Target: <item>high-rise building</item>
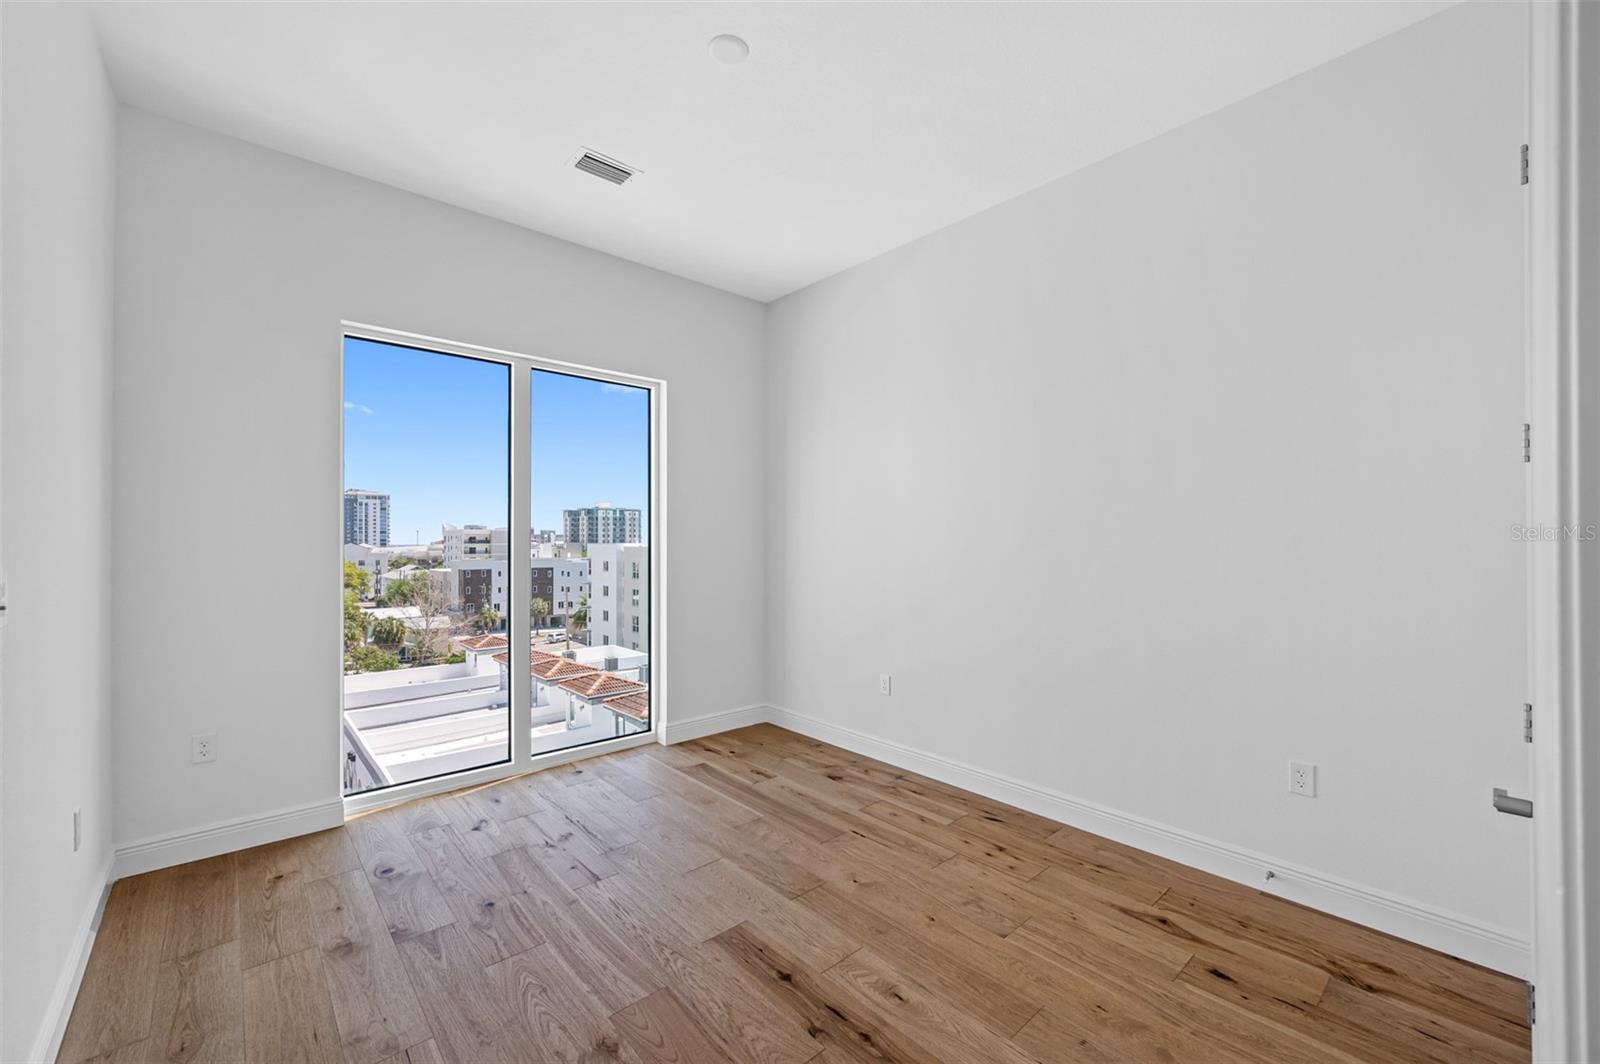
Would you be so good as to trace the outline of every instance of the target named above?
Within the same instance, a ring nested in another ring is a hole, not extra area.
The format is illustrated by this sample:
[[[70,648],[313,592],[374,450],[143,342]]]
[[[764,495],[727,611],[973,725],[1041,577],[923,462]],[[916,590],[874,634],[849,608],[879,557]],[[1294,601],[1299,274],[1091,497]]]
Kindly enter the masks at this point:
[[[564,510],[564,539],[569,543],[642,543],[642,518],[640,509],[616,508],[605,502],[600,502],[589,508]]]
[[[344,494],[344,544],[365,544],[371,546],[388,546],[390,541],[390,494],[360,489],[347,489]]]

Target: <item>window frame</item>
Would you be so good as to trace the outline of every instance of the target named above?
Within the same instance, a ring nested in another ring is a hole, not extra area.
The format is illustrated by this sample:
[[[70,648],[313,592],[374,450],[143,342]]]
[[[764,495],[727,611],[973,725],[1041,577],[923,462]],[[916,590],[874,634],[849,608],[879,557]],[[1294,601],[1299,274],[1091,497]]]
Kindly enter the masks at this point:
[[[343,797],[346,816],[652,742],[665,745],[669,715],[667,648],[665,563],[667,556],[667,383],[664,379],[344,320],[337,335],[336,365],[343,366],[345,338],[357,338],[504,364],[512,373],[509,558],[531,557],[531,371],[538,369],[640,388],[648,391],[649,534],[650,722],[645,731],[538,754],[532,752],[532,682],[527,670],[511,669],[511,758],[505,762]],[[342,796],[343,655],[336,661],[329,765],[336,792]],[[532,595],[532,565],[508,565],[510,603],[527,603]],[[511,608],[507,619],[510,646],[529,645],[532,630],[527,610]],[[344,374],[340,369],[335,409],[339,422],[339,469],[344,463]],[[337,543],[343,566],[344,510],[341,474]],[[343,593],[339,588],[339,611],[329,610],[330,624],[336,617],[341,641]]]

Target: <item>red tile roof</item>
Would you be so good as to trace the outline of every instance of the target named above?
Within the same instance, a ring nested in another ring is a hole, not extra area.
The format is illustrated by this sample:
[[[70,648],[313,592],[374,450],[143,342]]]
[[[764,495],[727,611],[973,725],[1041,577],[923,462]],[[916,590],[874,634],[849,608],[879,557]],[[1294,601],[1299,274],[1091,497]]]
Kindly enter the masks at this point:
[[[535,649],[530,649],[529,657],[532,674],[592,701],[605,700],[622,696],[637,696],[641,701],[636,705],[630,701],[631,710],[622,710],[625,714],[641,720],[648,719],[648,689],[645,685],[615,674],[604,672],[592,666]],[[494,654],[493,660],[503,665],[509,665],[509,651]]]
[[[592,675],[604,675],[594,668],[569,659],[551,656],[547,656],[545,660],[534,660],[531,666],[532,673],[542,679],[559,682],[565,680],[571,680]]]
[[[579,677],[598,672],[594,667],[534,649],[529,650],[530,671],[541,679],[557,681]],[[503,665],[509,665],[509,651],[494,654],[493,660]]]
[[[643,723],[647,723],[649,718],[649,696],[647,690],[609,699],[604,702],[604,708]]]
[[[462,638],[456,641],[459,645],[469,650],[478,651],[508,647],[508,640],[503,634],[489,634]]]
[[[648,687],[637,682],[615,674],[591,670],[589,674],[573,678],[559,684],[563,689],[590,700],[601,700],[621,695],[636,694],[646,692]]]

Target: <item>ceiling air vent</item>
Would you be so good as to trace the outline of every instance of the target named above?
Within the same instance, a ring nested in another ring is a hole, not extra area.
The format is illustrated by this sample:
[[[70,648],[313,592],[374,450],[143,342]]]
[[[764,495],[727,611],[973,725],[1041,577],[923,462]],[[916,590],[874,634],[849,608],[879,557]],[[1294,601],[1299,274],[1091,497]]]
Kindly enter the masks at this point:
[[[619,162],[584,149],[576,158],[574,164],[577,169],[615,184],[620,185],[635,175],[638,171]]]

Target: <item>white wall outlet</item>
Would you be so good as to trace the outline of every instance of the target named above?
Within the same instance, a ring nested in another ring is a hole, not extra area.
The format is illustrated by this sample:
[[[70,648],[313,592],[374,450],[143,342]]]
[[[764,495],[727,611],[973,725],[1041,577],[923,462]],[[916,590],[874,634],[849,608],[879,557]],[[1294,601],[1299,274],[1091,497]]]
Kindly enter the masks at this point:
[[[1309,797],[1316,797],[1316,764],[1291,761],[1289,765],[1289,792],[1293,794]]]
[[[891,674],[880,674],[878,681],[878,689],[880,694],[886,696],[891,694]]]
[[[73,851],[76,852],[81,848],[82,838],[82,811],[81,809],[73,811]]]
[[[191,736],[191,762],[195,764],[214,762],[217,756],[217,735],[213,733]]]

